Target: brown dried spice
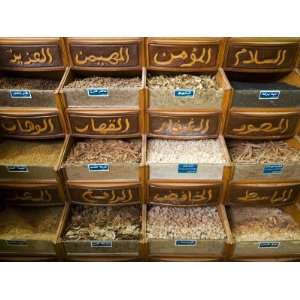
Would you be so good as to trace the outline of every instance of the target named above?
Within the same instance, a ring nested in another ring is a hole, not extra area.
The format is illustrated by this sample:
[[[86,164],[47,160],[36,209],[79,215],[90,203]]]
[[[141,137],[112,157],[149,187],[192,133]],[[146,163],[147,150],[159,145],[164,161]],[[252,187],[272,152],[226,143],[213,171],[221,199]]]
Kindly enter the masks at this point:
[[[57,89],[59,85],[59,81],[58,80],[54,80],[38,78],[34,78],[12,77],[3,77],[1,78],[0,79],[0,88],[3,89],[28,89],[49,90],[53,90]]]
[[[141,159],[141,149],[142,145],[140,140],[135,139],[131,140],[116,140],[110,139],[106,140],[88,139],[81,142],[77,142],[75,146],[72,149],[65,163],[66,166],[71,165],[77,165],[94,162],[103,163],[121,162],[126,163],[140,163]]]

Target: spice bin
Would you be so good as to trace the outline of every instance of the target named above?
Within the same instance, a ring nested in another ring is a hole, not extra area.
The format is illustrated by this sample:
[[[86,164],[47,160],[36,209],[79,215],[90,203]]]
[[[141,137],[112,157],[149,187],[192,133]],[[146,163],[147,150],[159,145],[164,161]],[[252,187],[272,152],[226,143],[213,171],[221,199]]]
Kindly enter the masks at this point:
[[[69,130],[72,136],[83,137],[99,137],[103,138],[120,137],[138,137],[143,133],[144,129],[143,119],[144,109],[144,98],[145,76],[143,53],[143,38],[120,39],[82,38],[67,38],[66,41],[70,65],[67,69],[64,75],[63,86],[61,90],[62,99],[66,108],[65,111],[69,126]]]
[[[300,219],[299,208],[293,205],[278,208],[270,207],[249,207],[245,206],[228,208],[228,215],[235,244],[231,255],[231,259],[236,260],[264,260],[268,259],[293,260],[299,259],[300,253]]]
[[[297,131],[299,126],[300,109],[298,100],[300,93],[300,77],[299,72],[296,68],[296,60],[299,49],[299,39],[291,38],[279,38],[269,39],[263,38],[259,39],[255,38],[229,38],[225,51],[223,66],[232,88],[232,95],[228,100],[228,111],[225,132],[225,137],[244,139],[277,139],[293,137]]]
[[[140,258],[143,247],[142,228],[142,207],[140,204],[136,205],[101,206],[89,205],[80,205],[71,203],[66,205],[64,213],[64,228],[61,234],[60,245],[63,249],[67,260],[78,261],[90,261],[132,260],[136,260]]]
[[[60,97],[58,91],[67,61],[63,40],[60,38],[3,38],[0,41],[0,104],[0,135],[6,137],[12,137],[24,139],[34,139],[38,138],[45,139],[63,137],[66,130],[66,125],[63,116],[63,110]]]
[[[146,38],[146,45],[147,83],[146,96],[146,129],[149,136],[163,138],[181,138],[185,139],[206,138],[215,138],[223,132],[224,123],[224,119],[227,107],[227,99],[230,94],[230,86],[224,73],[220,67],[224,46],[224,38]]]

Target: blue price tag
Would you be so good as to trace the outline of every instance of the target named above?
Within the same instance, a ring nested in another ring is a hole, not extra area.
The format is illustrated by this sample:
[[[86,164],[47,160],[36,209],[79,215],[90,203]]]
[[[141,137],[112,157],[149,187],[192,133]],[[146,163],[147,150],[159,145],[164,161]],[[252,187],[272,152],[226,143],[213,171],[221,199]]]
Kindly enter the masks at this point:
[[[94,248],[111,248],[112,246],[112,241],[91,241],[91,247]]]
[[[10,172],[20,173],[29,172],[28,167],[24,165],[20,166],[22,165],[16,165],[12,166],[7,166],[7,171]]]
[[[13,98],[26,98],[24,99],[28,98],[32,98],[31,92],[28,90],[10,90],[10,97]]]
[[[87,91],[89,97],[108,97],[109,95],[109,90],[106,88],[88,88]]]
[[[198,165],[196,164],[178,164],[178,173],[197,173],[197,171]]]
[[[280,90],[261,90],[259,93],[259,100],[278,100],[280,97]]]
[[[109,164],[88,164],[88,168],[90,172],[109,172]]]
[[[174,95],[175,97],[186,98],[193,98],[195,95],[195,91],[192,89],[175,89],[174,91]]]
[[[280,174],[282,173],[283,165],[281,164],[266,164],[264,165],[263,174],[265,175],[276,174]]]
[[[175,240],[175,246],[188,246],[192,247],[197,245],[197,241],[195,240]]]
[[[259,248],[278,248],[280,246],[280,242],[271,241],[268,241],[264,242],[260,242],[259,244]]]

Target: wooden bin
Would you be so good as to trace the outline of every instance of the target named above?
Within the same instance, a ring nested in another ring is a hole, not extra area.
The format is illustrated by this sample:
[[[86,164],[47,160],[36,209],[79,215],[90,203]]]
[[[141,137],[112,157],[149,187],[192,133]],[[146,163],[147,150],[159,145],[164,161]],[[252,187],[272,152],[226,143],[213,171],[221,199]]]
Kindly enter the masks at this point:
[[[291,38],[230,38],[227,43],[223,65],[226,74],[230,81],[233,88],[231,97],[228,98],[228,110],[227,119],[225,127],[225,137],[244,139],[272,139],[289,138],[295,135],[299,127],[300,110],[298,100],[300,92],[300,80],[299,71],[295,69],[296,65],[296,60],[299,50],[299,39]],[[265,88],[263,84],[259,84],[257,88],[250,89],[245,87],[234,88],[234,80],[240,81],[265,83]],[[297,88],[286,89],[280,86],[281,82],[296,86]],[[272,83],[271,88],[269,83]]]
[[[43,139],[63,137],[66,130],[66,125],[63,116],[63,110],[59,93],[61,82],[67,62],[66,54],[62,38],[2,38],[0,41],[0,54],[1,58],[0,69],[0,76],[6,76],[4,75],[38,78],[55,79],[59,82],[55,90],[23,89],[0,89],[0,135],[2,136],[26,139],[35,139],[39,138]]]
[[[230,229],[225,210],[224,206],[218,204],[218,212],[226,234],[227,238],[223,240],[179,240],[157,239],[150,239],[146,237],[147,224],[144,229],[144,234],[146,238],[147,246],[147,256],[149,260],[168,261],[211,261],[220,260],[224,259],[227,255],[228,249],[232,248],[232,241]],[[144,214],[147,215],[147,209],[144,209]]]
[[[21,236],[16,238],[6,238],[2,235],[0,238],[0,260],[7,261],[44,261],[62,259],[62,256],[57,245],[57,241],[61,230],[61,219],[63,211],[63,206],[57,206],[57,210],[61,210],[61,212],[58,212],[58,223],[57,228],[55,233],[55,237],[53,240],[44,238],[40,239],[36,238],[29,239]],[[44,216],[46,217],[46,213],[49,207],[30,207],[34,215],[37,210],[44,211]],[[6,208],[2,207],[1,215],[6,212]]]
[[[230,169],[230,159],[223,136],[219,136],[217,140],[221,146],[221,150],[224,154],[226,162],[218,164],[208,163],[193,163],[189,164],[181,163],[150,163],[146,159],[147,165],[147,171],[146,178],[151,181],[174,181],[172,180],[181,181],[189,180],[218,181],[222,181],[225,175],[223,174],[229,172],[226,170]],[[188,166],[186,167],[192,166],[191,171],[187,172],[181,172],[179,167],[181,167]]]
[[[101,241],[82,240],[74,241],[68,241],[63,238],[65,231],[71,216],[70,213],[71,205],[75,204],[66,204],[64,211],[63,223],[64,225],[60,237],[60,247],[64,254],[66,260],[73,261],[124,261],[137,260],[141,258],[143,254],[144,248],[144,242],[141,229],[141,236],[139,240],[123,240]],[[141,208],[141,217],[142,215],[142,206]]]
[[[171,74],[173,75],[177,74],[190,73],[195,75],[206,74],[216,75],[217,82],[222,91],[218,91],[213,95],[206,91],[201,91],[200,95],[196,90],[184,89],[185,94],[178,93],[179,90],[171,91],[162,87],[158,89],[146,88],[146,131],[149,136],[164,138],[177,138],[188,139],[216,137],[223,132],[225,118],[225,113],[227,109],[227,99],[230,95],[230,86],[224,73],[220,66],[224,48],[224,38],[146,38],[146,55],[147,75]],[[198,100],[199,104],[192,104],[188,101],[192,97]],[[185,102],[180,105],[181,101]],[[170,104],[174,101],[174,105]]]
[[[144,132],[144,102],[145,76],[143,50],[143,38],[67,38],[66,42],[70,67],[66,71],[64,76],[62,89],[60,91],[63,101],[70,134],[79,137],[99,137],[103,138],[120,137],[136,137]],[[75,89],[63,88],[76,76],[82,77],[87,76],[112,76],[127,77],[138,76],[141,80],[141,84],[140,88],[120,88],[98,87],[87,89]]]
[[[230,258],[233,260],[246,260],[250,261],[257,260],[295,260],[299,259],[300,255],[300,240],[287,240],[265,241],[237,241],[233,233],[234,245]],[[295,204],[290,206],[286,206],[281,208],[286,212],[298,223],[300,224],[300,214],[299,209]],[[228,211],[228,217],[231,228],[232,228],[231,220],[230,211]]]

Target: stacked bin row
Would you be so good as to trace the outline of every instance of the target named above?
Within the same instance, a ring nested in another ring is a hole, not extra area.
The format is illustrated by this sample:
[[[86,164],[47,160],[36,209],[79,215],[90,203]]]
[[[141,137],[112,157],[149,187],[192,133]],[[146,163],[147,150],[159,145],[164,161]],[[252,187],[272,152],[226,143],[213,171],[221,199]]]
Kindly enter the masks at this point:
[[[57,242],[59,235],[61,217],[65,200],[65,195],[60,168],[64,146],[64,139],[66,128],[58,92],[67,62],[63,41],[59,38],[38,38],[34,39],[0,39],[0,67],[1,71],[0,88],[0,132],[1,136],[0,147],[0,189],[1,207],[0,218],[1,222],[0,245],[0,251],[1,259],[20,259],[24,260],[39,259],[43,260],[54,259],[59,255],[57,251]]]
[[[298,131],[300,111],[297,98],[300,90],[299,70],[294,69],[299,41],[288,39],[158,38],[58,38],[52,39],[0,39],[0,64],[1,68],[0,89],[0,172],[1,214],[0,259],[52,259],[57,258],[69,260],[210,260],[295,259],[299,254],[299,213],[296,205],[300,187],[299,161],[300,139],[294,134]],[[55,79],[58,87],[50,91],[43,85],[39,90],[21,86],[28,78]],[[254,154],[258,141],[268,144],[278,159],[267,161],[255,158]],[[15,88],[7,77],[23,77],[25,81],[17,79]],[[260,239],[256,238],[265,225],[265,235]],[[288,151],[289,155],[283,160],[279,151]],[[246,150],[241,157],[238,153],[239,149]],[[253,229],[247,233],[247,224]],[[274,233],[268,236],[267,232],[272,229]]]

